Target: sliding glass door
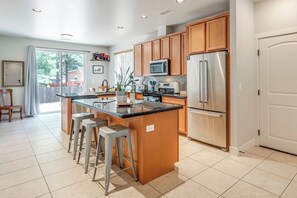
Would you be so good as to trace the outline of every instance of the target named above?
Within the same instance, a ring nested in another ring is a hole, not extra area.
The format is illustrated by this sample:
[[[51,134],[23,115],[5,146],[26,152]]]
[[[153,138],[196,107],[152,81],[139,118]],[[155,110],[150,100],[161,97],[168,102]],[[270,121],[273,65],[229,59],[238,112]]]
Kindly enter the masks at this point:
[[[60,111],[60,98],[55,95],[58,93],[82,93],[84,90],[84,76],[85,54],[83,53],[62,51],[58,51],[42,49],[38,49],[36,53],[37,68],[37,72],[39,91],[39,95],[40,107],[41,113],[54,112]]]

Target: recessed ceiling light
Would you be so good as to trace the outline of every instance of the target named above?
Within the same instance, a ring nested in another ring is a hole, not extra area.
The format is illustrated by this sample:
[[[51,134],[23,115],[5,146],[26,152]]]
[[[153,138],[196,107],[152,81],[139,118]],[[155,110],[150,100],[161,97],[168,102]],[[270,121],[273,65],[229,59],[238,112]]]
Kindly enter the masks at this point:
[[[183,0],[176,0],[176,3],[183,3],[185,1]]]
[[[123,29],[125,27],[121,26],[116,27],[119,29]]]
[[[42,12],[42,10],[35,8],[31,9],[35,12],[39,12],[38,13]]]
[[[142,19],[146,19],[149,18],[145,15],[141,15],[140,18]]]
[[[64,40],[70,40],[74,37],[73,36],[72,34],[63,33],[62,35],[61,33],[61,39]]]

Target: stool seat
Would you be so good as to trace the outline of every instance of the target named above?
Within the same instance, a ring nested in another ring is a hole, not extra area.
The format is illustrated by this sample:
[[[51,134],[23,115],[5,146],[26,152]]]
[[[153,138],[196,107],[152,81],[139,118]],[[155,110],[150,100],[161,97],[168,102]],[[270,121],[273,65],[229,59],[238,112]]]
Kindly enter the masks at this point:
[[[83,140],[85,135],[86,135],[86,140],[85,149],[86,147],[85,154],[85,173],[87,173],[89,164],[89,160],[91,148],[92,136],[92,131],[94,131],[95,140],[98,142],[97,139],[97,135],[94,130],[97,128],[103,127],[108,125],[108,121],[105,119],[93,118],[89,118],[91,119],[84,119],[82,122],[82,127],[80,143],[79,147],[79,151],[77,163],[78,165],[79,163],[82,151]]]
[[[127,139],[129,152],[130,156],[130,160],[132,164],[132,167],[125,168],[124,170],[131,168],[134,176],[134,180],[137,181],[137,179],[134,161],[130,134],[130,130],[128,127],[120,125],[114,125],[106,127],[101,127],[99,130],[99,138],[96,152],[95,171],[94,169],[93,181],[95,180],[97,168],[98,168],[99,161],[99,157],[101,152],[101,145],[102,141],[101,140],[103,136],[105,139],[105,195],[109,194],[108,193],[110,177],[113,148],[114,139],[116,139],[118,155],[118,159],[119,165],[122,170],[123,166],[123,162],[122,143],[122,138],[125,137]]]
[[[99,136],[100,135],[104,137],[108,136],[107,135],[115,137],[120,137],[124,135],[122,134],[129,133],[130,129],[127,127],[120,125],[111,125],[113,126],[104,127],[103,126],[99,132]]]
[[[78,142],[79,134],[81,127],[80,127],[83,120],[86,119],[90,118],[94,118],[94,114],[92,114],[88,112],[82,112],[84,113],[80,113],[74,114],[72,116],[71,124],[70,135],[69,140],[68,153],[70,152],[72,142],[72,140],[74,145],[73,154],[73,160],[77,159],[76,158],[76,154],[77,152]]]

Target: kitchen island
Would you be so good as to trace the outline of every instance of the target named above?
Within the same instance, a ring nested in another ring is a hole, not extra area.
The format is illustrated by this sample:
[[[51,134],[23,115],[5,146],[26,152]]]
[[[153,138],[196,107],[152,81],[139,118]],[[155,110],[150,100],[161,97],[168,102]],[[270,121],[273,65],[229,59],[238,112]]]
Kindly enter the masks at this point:
[[[74,104],[89,108],[95,116],[104,119],[108,119],[109,125],[120,124],[130,128],[133,151],[134,159],[135,157],[137,175],[140,183],[144,184],[169,172],[174,170],[174,163],[178,161],[179,152],[178,151],[178,110],[183,107],[180,105],[176,105],[152,102],[138,101],[131,106],[125,107],[118,107],[114,98],[102,99],[95,98],[91,99],[83,99],[73,100]],[[129,158],[128,150],[126,142],[123,145],[123,149],[125,157]],[[124,167],[131,166],[130,162],[128,160],[124,160]],[[116,164],[117,164],[116,152],[114,152],[113,159]],[[131,174],[128,170],[127,172]]]
[[[73,100],[78,99],[97,98],[103,98],[116,96],[114,92],[95,92],[93,93],[84,93],[80,94],[76,93],[71,93],[55,94],[59,97],[61,97],[61,129],[69,135],[70,131],[70,126],[72,117],[72,113],[75,113],[76,111],[75,105],[73,105]]]

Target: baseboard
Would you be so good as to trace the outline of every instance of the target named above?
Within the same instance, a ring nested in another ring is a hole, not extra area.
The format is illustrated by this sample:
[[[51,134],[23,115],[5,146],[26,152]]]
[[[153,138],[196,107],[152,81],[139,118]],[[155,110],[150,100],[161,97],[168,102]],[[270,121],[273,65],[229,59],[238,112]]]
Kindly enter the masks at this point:
[[[229,152],[231,155],[238,156],[239,154],[239,149],[235,147],[231,146],[229,148]]]
[[[252,139],[244,144],[238,148],[230,146],[229,149],[230,154],[234,155],[235,156],[240,156],[238,155],[242,152],[246,152],[249,149],[255,146],[256,145],[256,141],[254,137],[253,139]]]

